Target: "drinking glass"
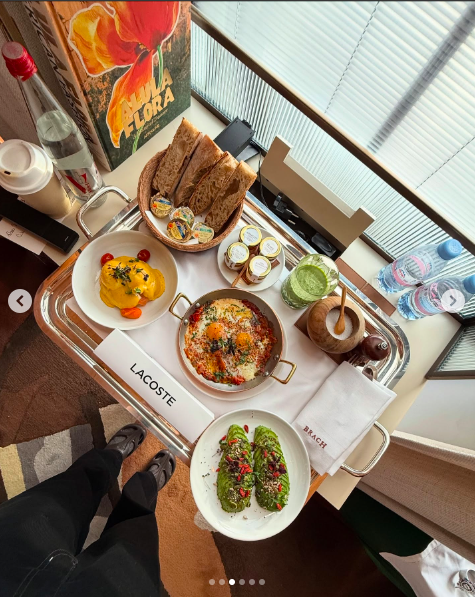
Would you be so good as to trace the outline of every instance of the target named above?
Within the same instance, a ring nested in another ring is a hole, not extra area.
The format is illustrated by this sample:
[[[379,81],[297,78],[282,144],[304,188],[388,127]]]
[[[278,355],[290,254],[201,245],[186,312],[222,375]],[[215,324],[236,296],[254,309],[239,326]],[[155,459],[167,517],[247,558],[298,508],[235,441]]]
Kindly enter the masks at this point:
[[[339,271],[334,261],[324,255],[318,254],[310,254],[303,258],[283,282],[281,290],[282,298],[287,305],[294,309],[299,309],[307,307],[310,304],[325,297],[337,286],[339,279]]]

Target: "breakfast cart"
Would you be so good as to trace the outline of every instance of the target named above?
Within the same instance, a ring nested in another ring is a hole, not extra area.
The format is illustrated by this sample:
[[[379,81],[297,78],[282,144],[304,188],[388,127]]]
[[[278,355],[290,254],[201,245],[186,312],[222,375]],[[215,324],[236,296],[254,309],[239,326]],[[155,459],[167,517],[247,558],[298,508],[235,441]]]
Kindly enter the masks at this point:
[[[83,218],[93,201],[91,200],[78,211],[78,223],[88,239],[88,243],[78,250],[43,283],[36,295],[34,309],[36,319],[41,329],[114,398],[153,433],[186,464],[190,464],[194,446],[159,413],[154,410],[142,397],[123,382],[120,377],[106,366],[93,352],[103,339],[87,319],[67,304],[73,299],[71,282],[73,268],[80,254],[91,240],[92,236]],[[394,386],[404,373],[409,360],[409,344],[402,329],[364,295],[348,280],[340,275],[340,284],[333,294],[340,294],[342,287],[346,285],[349,297],[362,309],[366,323],[367,333],[376,333],[386,340],[390,348],[387,358],[374,364],[379,382],[390,388]],[[306,255],[315,251],[248,192],[238,226],[253,224],[269,231],[282,243],[287,269],[291,269]],[[104,187],[98,195],[108,192],[117,193],[127,204],[94,238],[116,231],[144,229],[143,218],[136,200],[132,200],[119,189],[114,187]],[[363,469],[357,471],[344,463],[341,468],[351,475],[362,476],[368,473],[378,462],[389,443],[389,435],[381,425],[376,424],[375,428],[382,436],[381,446]],[[324,479],[312,470],[309,497],[315,492]]]

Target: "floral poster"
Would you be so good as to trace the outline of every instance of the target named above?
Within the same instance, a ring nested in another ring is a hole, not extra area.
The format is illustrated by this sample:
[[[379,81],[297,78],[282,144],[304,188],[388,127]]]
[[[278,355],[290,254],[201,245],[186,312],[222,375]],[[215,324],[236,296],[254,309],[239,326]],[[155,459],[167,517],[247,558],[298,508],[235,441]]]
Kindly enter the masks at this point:
[[[123,2],[53,2],[54,8],[65,30],[69,51],[76,67],[87,103],[102,144],[112,167],[116,167],[190,105],[190,2],[139,2],[127,1]]]

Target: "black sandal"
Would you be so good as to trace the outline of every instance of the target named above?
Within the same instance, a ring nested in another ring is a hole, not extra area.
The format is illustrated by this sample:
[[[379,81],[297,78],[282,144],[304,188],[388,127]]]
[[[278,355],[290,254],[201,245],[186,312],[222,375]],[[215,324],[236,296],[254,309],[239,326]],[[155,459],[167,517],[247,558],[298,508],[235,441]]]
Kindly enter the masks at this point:
[[[163,449],[158,452],[152,460],[147,470],[153,474],[157,483],[158,491],[160,491],[169,481],[176,469],[176,460],[174,455],[167,449]]]
[[[116,432],[107,445],[105,449],[113,449],[120,452],[123,460],[132,454],[143,442],[147,434],[147,430],[138,424],[130,424],[125,426]]]

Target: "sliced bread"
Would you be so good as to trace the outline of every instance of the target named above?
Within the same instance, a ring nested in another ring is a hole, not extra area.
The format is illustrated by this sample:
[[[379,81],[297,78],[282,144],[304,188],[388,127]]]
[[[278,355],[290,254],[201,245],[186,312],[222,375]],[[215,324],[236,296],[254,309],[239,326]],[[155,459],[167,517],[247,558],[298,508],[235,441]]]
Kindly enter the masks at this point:
[[[242,160],[226,182],[212,206],[205,219],[205,223],[212,228],[217,235],[233,212],[244,199],[246,193],[253,183],[257,176],[253,169]]]
[[[209,173],[200,180],[189,201],[189,206],[195,215],[201,214],[212,205],[219,192],[224,186],[226,181],[231,175],[236,168],[238,164],[237,160],[226,151],[221,158],[214,166]]]
[[[161,161],[156,171],[152,185],[158,192],[167,197],[171,195],[177,186],[184,171],[202,136],[199,130],[184,117],[164,157]]]
[[[211,169],[221,157],[224,154],[208,135],[204,135],[196,149],[178,185],[174,195],[174,205],[177,207],[183,204],[187,205],[190,198],[199,182]]]

